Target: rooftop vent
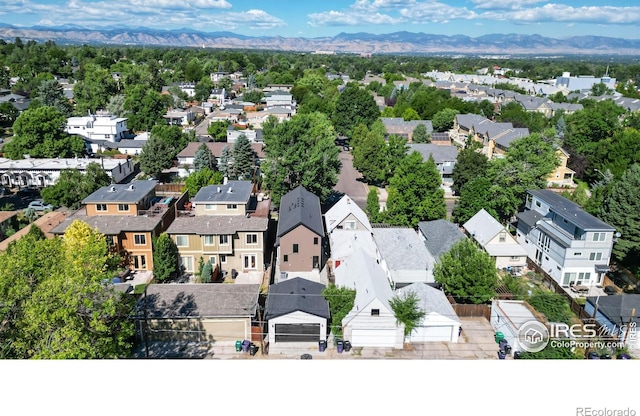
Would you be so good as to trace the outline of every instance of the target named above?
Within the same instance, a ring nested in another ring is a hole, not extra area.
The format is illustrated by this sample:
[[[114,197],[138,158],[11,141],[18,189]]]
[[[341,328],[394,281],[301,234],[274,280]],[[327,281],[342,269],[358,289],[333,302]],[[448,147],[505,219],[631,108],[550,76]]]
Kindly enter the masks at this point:
[[[131,191],[135,190],[135,186],[132,184],[126,189],[130,191]]]
[[[109,189],[108,192],[116,192],[116,190],[115,186],[112,185]]]

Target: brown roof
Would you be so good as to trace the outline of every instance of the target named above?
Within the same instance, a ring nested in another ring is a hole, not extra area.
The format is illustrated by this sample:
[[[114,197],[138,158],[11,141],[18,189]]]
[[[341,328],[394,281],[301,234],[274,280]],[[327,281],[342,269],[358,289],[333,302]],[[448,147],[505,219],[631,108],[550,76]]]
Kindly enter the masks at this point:
[[[0,211],[0,223],[2,223],[11,218],[17,215],[18,211]]]
[[[215,157],[220,157],[224,147],[228,145],[231,150],[234,144],[225,142],[209,142],[205,144],[209,147],[209,148]],[[180,158],[194,157],[196,152],[198,148],[202,143],[198,142],[191,142],[176,156]],[[256,153],[259,159],[264,159],[265,155],[263,149],[263,143],[257,143],[253,142],[255,143],[251,143],[251,147]]]
[[[64,234],[65,230],[75,220],[79,220],[88,224],[92,229],[96,229],[101,233],[105,235],[117,235],[124,231],[133,232],[152,232],[164,218],[161,215],[153,217],[126,215],[105,215],[87,216],[83,207],[81,209],[53,228],[49,231],[54,234]]]

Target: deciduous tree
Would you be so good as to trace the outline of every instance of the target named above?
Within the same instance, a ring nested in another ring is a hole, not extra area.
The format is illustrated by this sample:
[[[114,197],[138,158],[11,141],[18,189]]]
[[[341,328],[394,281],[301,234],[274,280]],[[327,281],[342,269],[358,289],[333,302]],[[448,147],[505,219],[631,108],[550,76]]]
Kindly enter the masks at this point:
[[[376,103],[373,97],[369,91],[362,89],[356,84],[351,84],[344,89],[338,98],[335,109],[331,119],[335,129],[339,134],[350,136],[352,127],[359,124],[364,124],[369,127],[375,121],[379,118],[380,112]]]
[[[430,138],[430,134],[428,132],[425,124],[421,123],[414,128],[412,135],[412,142],[415,143],[429,143],[431,142]]]

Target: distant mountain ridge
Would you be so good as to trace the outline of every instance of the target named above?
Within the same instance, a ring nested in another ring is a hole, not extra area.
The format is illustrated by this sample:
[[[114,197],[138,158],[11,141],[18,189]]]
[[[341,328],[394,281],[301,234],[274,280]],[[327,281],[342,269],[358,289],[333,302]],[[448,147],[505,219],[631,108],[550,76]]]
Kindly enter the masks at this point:
[[[168,30],[151,29],[143,27],[131,28],[113,28],[89,29],[73,24],[54,27],[18,27],[0,22],[0,38],[10,41],[16,38],[40,41],[52,40],[60,44],[142,45],[184,47],[201,47],[227,49],[260,49],[303,52],[330,51],[337,53],[355,53],[378,54],[386,53],[417,54],[499,54],[542,55],[561,54],[640,55],[640,39],[627,39],[598,36],[575,36],[564,39],[549,38],[540,35],[490,34],[474,38],[463,35],[448,36],[404,31],[385,34],[357,33],[341,33],[332,37],[309,38],[272,36],[247,36],[224,31],[214,32],[203,32],[187,28]]]

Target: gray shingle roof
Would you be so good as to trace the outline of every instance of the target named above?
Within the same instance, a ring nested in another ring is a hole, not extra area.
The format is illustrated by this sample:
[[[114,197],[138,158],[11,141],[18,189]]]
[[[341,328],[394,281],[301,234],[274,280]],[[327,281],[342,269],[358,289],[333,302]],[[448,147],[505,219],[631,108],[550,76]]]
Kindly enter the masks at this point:
[[[425,161],[429,160],[429,156],[433,156],[434,162],[437,164],[441,164],[445,162],[449,162],[456,161],[458,154],[457,146],[447,146],[430,143],[410,143],[408,146],[408,153],[415,151],[420,153]]]
[[[411,228],[400,227],[378,228],[374,227],[372,231],[375,242],[380,252],[381,256],[385,261],[391,270],[433,270],[434,259],[421,240],[416,231]]]
[[[252,317],[256,315],[260,285],[248,284],[213,284],[150,284],[147,288],[147,297],[146,308],[149,319],[168,319],[198,317]],[[144,295],[138,302],[135,308],[135,319],[144,319],[145,301]]]
[[[593,305],[598,304],[598,311],[607,317],[612,322],[619,325],[628,323],[633,309],[640,311],[640,294],[626,294],[624,295],[617,295],[594,297],[588,297],[586,301]],[[635,315],[632,322],[640,323],[640,316]]]
[[[103,187],[99,189],[87,197],[82,202],[83,204],[96,203],[125,203],[136,204],[156,188],[157,181],[153,180],[142,180],[140,181],[136,181],[126,184],[114,184]]]
[[[616,231],[613,227],[585,211],[577,204],[550,190],[529,190],[528,193],[537,198],[546,202],[551,207],[552,211],[566,218],[579,227],[586,231],[591,230]]]
[[[229,182],[226,184],[203,186],[193,198],[192,202],[196,204],[229,203],[247,204],[250,198],[252,189],[252,181],[227,181]]]
[[[500,232],[505,228],[485,210],[481,209],[463,225],[464,229],[479,243],[484,247],[484,246]]]
[[[299,225],[303,225],[320,236],[324,236],[324,229],[319,198],[301,186],[299,186],[283,196],[280,203],[277,231],[277,237],[284,235]]]
[[[298,311],[305,312],[317,316],[329,319],[330,317],[328,301],[321,295],[326,286],[300,277],[296,277],[270,286],[267,299],[265,319],[267,320]]]
[[[447,252],[456,242],[466,237],[459,228],[454,224],[448,221],[440,219],[441,220],[427,221],[420,222],[418,225],[419,230],[425,238],[425,245],[431,254],[436,258]]]
[[[192,217],[177,217],[167,229],[167,234],[184,234],[207,235],[230,235],[240,231],[266,231],[268,227],[268,218],[257,217],[233,216],[196,216]]]
[[[414,283],[397,290],[396,293],[403,295],[407,294],[411,292],[415,293],[419,300],[418,307],[423,310],[426,314],[435,313],[453,320],[459,322],[460,320],[452,306],[443,292],[424,283]]]

